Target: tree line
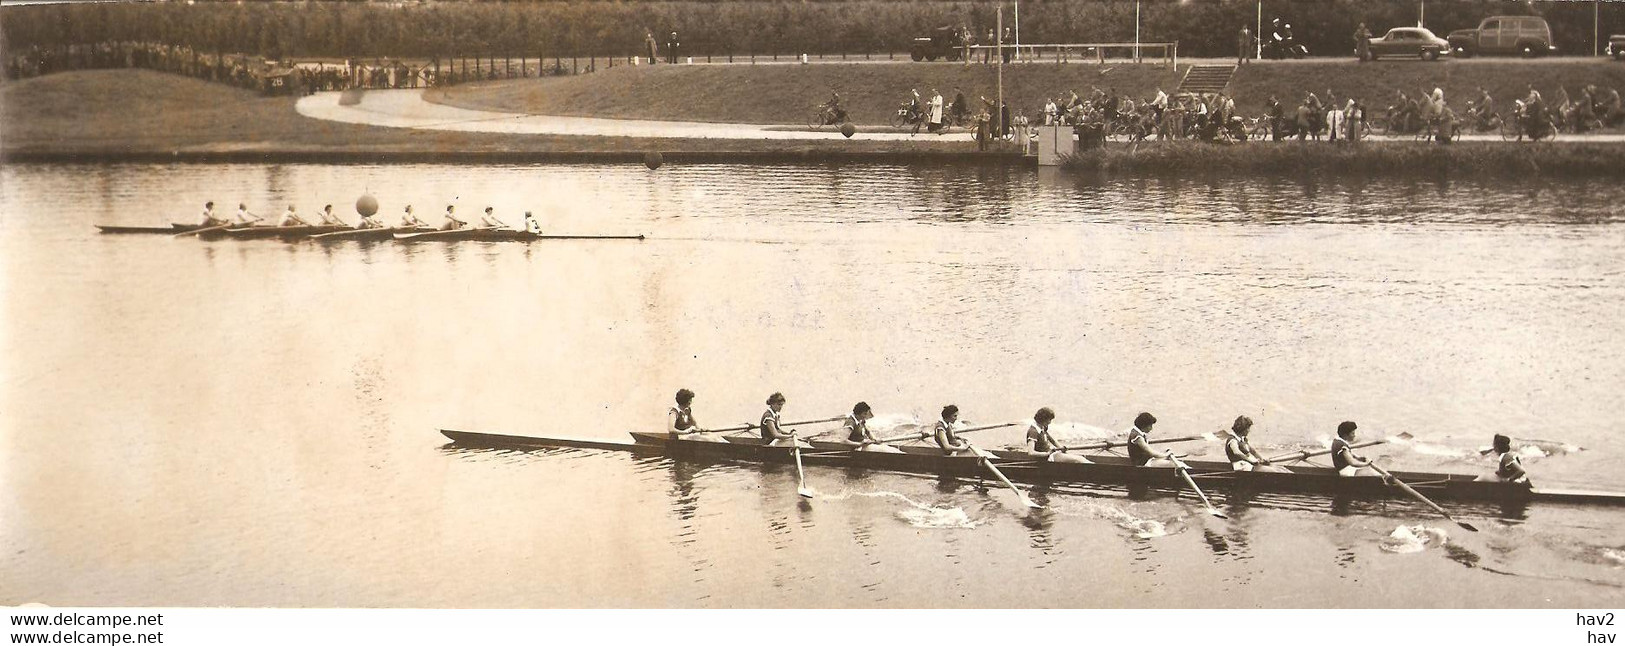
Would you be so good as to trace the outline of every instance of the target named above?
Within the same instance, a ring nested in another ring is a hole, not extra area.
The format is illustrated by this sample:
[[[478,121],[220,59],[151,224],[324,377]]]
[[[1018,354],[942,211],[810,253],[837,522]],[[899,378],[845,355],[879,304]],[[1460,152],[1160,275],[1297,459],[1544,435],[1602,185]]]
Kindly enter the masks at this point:
[[[940,26],[965,26],[982,39],[995,22],[995,3],[912,0],[615,1],[547,2],[201,2],[75,3],[0,7],[0,45],[9,56],[33,48],[121,41],[160,42],[211,52],[237,52],[268,57],[419,58],[458,56],[627,56],[643,51],[647,32],[662,44],[676,30],[685,56],[906,52],[910,40]],[[1417,0],[1265,0],[1263,14],[1265,35],[1275,17],[1292,23],[1296,37],[1316,55],[1350,54],[1355,26],[1363,21],[1375,33],[1417,23]],[[1256,0],[1144,0],[1139,18],[1142,42],[1178,41],[1181,55],[1234,56],[1239,28],[1255,25]],[[1028,0],[1020,5],[1021,40],[1026,43],[1133,42],[1135,34],[1135,3],[1131,0]],[[1486,15],[1535,14],[1547,18],[1563,53],[1591,54],[1594,6],[1590,3],[1489,0],[1432,1],[1426,4],[1426,24],[1438,34],[1475,25]],[[1599,5],[1604,42],[1610,32],[1625,32],[1625,3],[1605,2]],[[1014,24],[1012,6],[1005,4],[1005,24]]]

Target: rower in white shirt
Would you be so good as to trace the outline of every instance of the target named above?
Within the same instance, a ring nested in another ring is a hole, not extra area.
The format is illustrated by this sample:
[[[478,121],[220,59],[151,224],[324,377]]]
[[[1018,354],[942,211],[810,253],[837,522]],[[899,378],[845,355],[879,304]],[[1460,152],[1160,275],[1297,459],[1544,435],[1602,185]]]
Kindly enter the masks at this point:
[[[235,227],[242,227],[253,226],[255,223],[264,220],[259,216],[253,214],[247,210],[246,205],[240,203],[237,211],[231,224]]]
[[[400,227],[407,229],[428,227],[428,224],[415,216],[411,205],[407,205],[401,218],[401,222]]]
[[[310,224],[297,214],[295,206],[290,204],[279,220],[277,226],[281,227],[300,226],[307,226]]]
[[[214,203],[210,201],[205,204],[202,214],[201,226],[206,227],[213,227],[227,225],[229,221],[218,216],[214,210]]]
[[[534,217],[530,211],[525,211],[525,226],[527,232],[537,235],[541,235],[542,231],[539,223]]]
[[[349,226],[348,223],[339,218],[332,213],[332,204],[327,204],[320,213],[321,221],[321,225],[336,226]]]
[[[459,219],[454,215],[454,205],[448,205],[444,216],[446,221],[439,229],[443,231],[456,230],[461,229],[467,225],[467,222]]]
[[[494,215],[494,208],[488,206],[485,210],[482,216],[482,228],[508,228],[506,224],[497,219]]]

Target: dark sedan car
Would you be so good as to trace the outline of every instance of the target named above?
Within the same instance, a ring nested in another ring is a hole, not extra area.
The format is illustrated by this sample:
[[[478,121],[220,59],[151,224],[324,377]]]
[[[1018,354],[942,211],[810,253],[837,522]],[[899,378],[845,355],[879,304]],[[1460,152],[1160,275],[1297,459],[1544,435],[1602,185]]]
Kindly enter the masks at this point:
[[[1420,58],[1424,60],[1436,60],[1439,56],[1448,54],[1451,50],[1449,43],[1425,28],[1408,27],[1392,29],[1382,37],[1369,39],[1368,45],[1371,61],[1383,57],[1405,57]]]

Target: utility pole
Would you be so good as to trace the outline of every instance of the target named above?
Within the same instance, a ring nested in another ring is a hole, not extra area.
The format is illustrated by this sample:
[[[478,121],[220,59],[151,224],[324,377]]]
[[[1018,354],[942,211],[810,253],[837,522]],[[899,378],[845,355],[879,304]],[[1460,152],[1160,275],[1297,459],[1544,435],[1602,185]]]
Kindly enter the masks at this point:
[[[1015,52],[1014,59],[1020,61],[1021,54],[1020,49],[1020,35],[1019,12],[1019,0],[1014,3],[1013,11],[1015,27],[1014,36],[1014,40]]]
[[[1263,40],[1262,27],[1262,0],[1258,0],[1257,8],[1257,14],[1255,28],[1255,59],[1262,60],[1262,44]]]
[[[1004,105],[1002,72],[1004,59],[1003,55],[1002,28],[1002,0],[999,1],[996,17],[996,30],[995,41],[998,46],[997,51],[998,66],[996,70],[997,80],[997,98],[993,118],[997,135],[1002,137],[1004,126],[1003,120]]]

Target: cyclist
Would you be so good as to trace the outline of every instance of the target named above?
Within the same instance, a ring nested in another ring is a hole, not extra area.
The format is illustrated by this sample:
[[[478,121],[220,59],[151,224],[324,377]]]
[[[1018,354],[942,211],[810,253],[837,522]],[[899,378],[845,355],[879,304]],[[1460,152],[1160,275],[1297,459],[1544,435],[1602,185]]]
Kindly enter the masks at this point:
[[[847,119],[847,113],[841,105],[841,98],[839,94],[832,89],[830,99],[821,106],[825,112],[827,124],[836,124],[845,122]]]

